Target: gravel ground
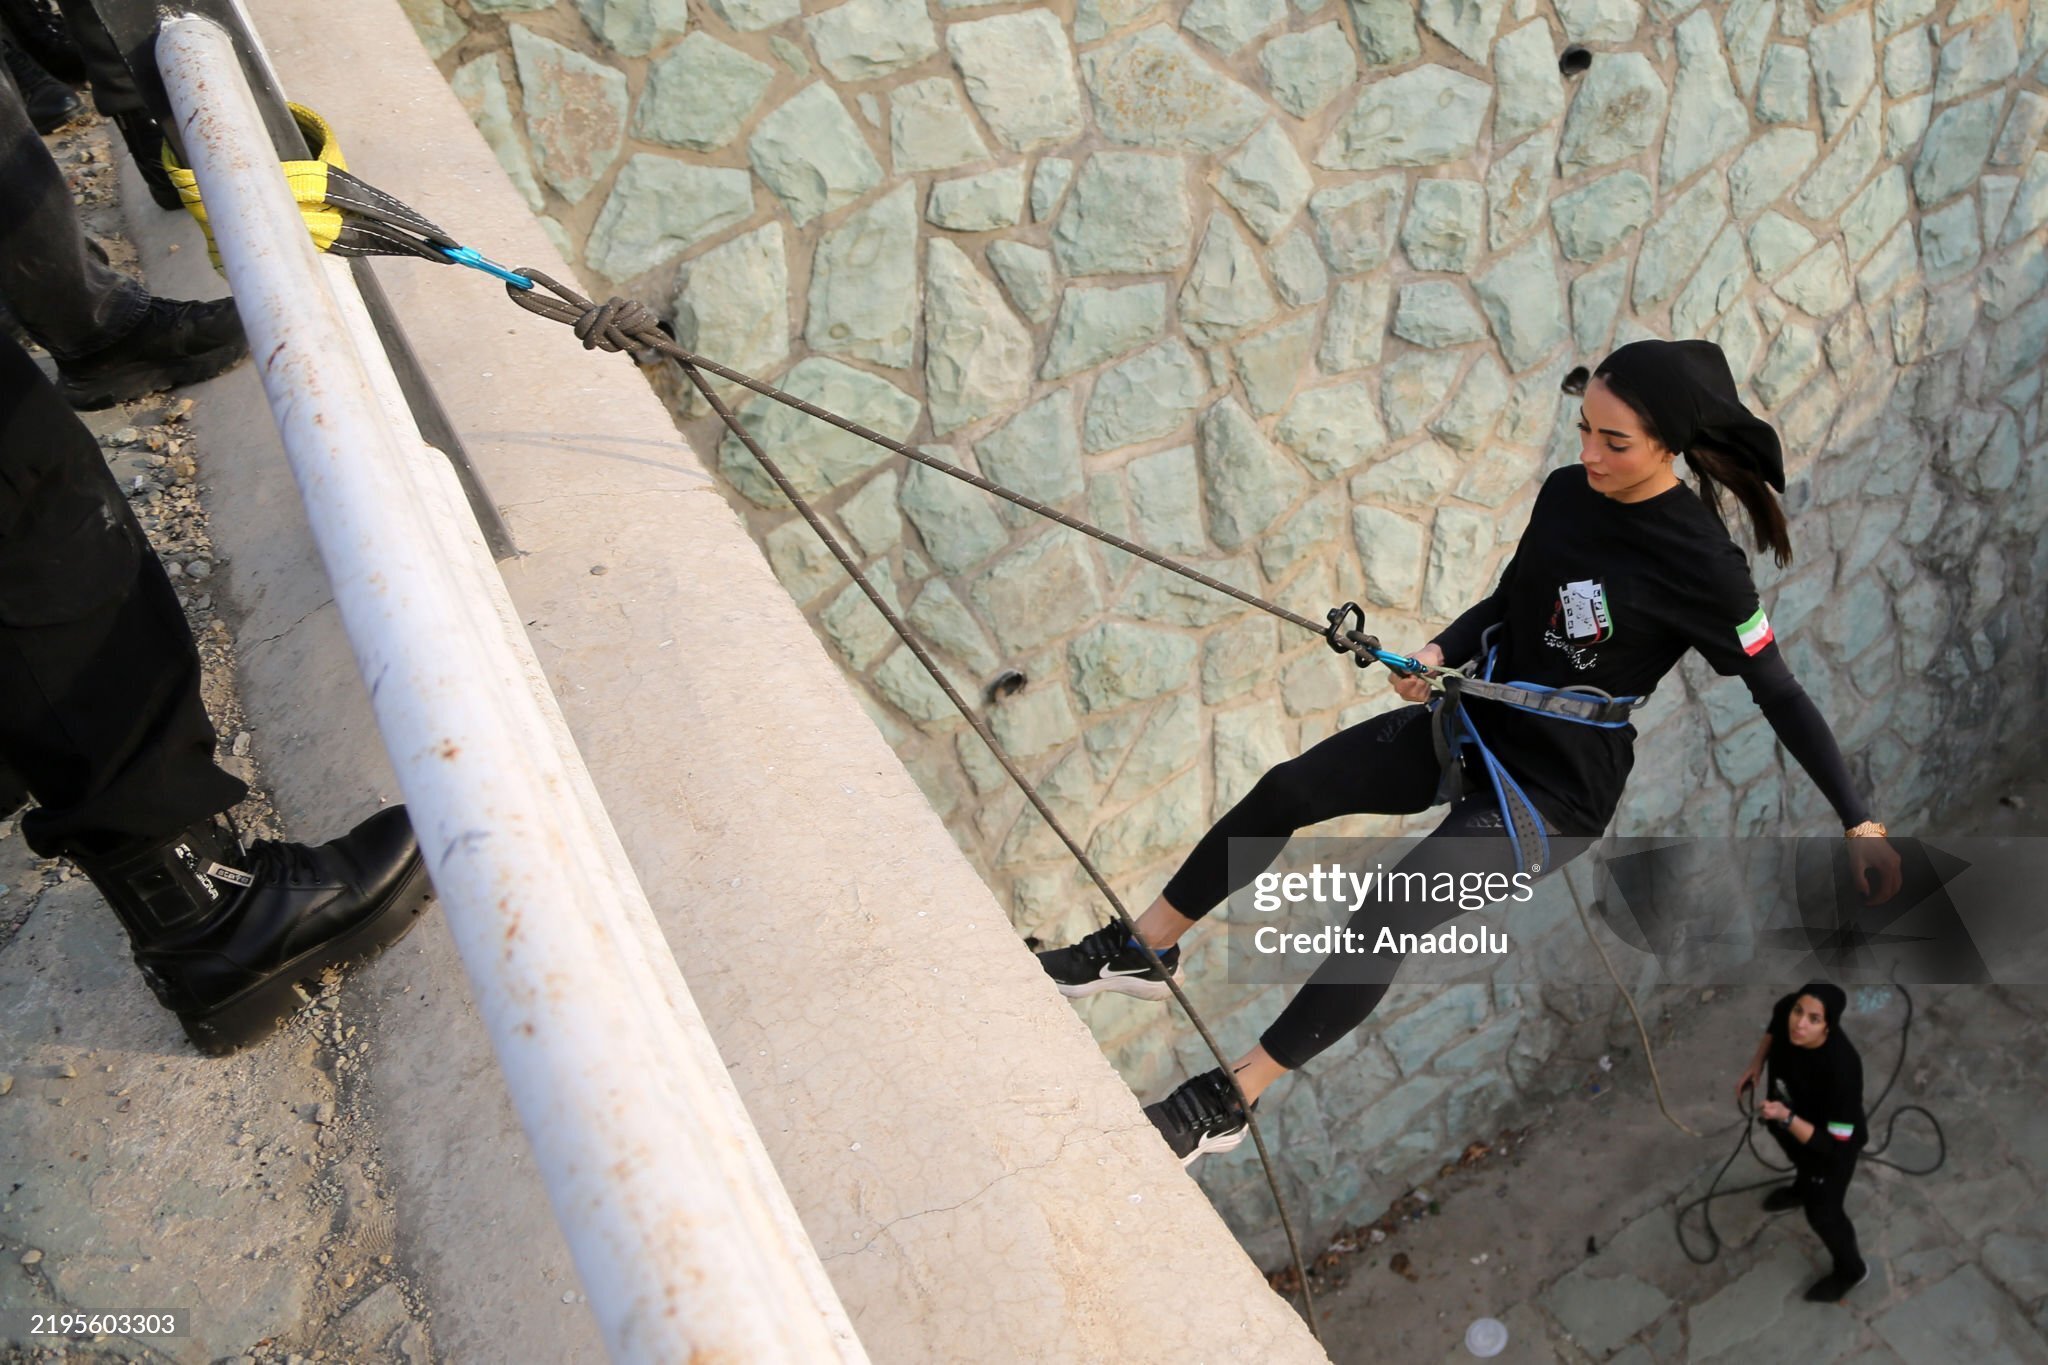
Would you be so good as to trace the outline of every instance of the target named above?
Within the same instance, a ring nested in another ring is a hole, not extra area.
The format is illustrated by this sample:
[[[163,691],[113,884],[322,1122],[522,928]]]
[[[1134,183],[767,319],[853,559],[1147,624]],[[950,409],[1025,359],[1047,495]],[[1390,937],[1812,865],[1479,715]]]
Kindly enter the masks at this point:
[[[66,865],[33,857],[10,820],[0,824],[0,1361],[242,1361],[289,1365],[306,1361],[425,1362],[434,1359],[428,1316],[408,1278],[365,1099],[369,1043],[357,1037],[349,995],[334,982],[274,1041],[229,1060],[201,1058],[142,986],[121,931],[91,886]],[[210,587],[217,558],[206,524],[206,453],[185,420],[208,397],[202,385],[189,396],[163,395],[85,417],[179,592],[203,660],[205,703],[222,737],[222,764],[252,783],[252,797],[234,812],[246,838],[281,836],[258,766],[261,741],[246,728],[236,695],[233,631]],[[85,224],[118,268],[133,271],[107,126],[93,119],[48,139],[73,186]],[[190,1334],[175,1338],[29,1337],[31,1312],[137,1312],[169,1309],[188,1318]]]

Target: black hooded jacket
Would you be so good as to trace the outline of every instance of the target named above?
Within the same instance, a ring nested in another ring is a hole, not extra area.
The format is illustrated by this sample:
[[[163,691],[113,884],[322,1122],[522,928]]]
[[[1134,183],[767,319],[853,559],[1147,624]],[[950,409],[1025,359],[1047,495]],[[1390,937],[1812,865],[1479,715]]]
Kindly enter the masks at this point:
[[[1863,1095],[1861,1058],[1839,1024],[1847,999],[1840,987],[1827,983],[1809,983],[1776,1002],[1769,1025],[1771,1044],[1767,1057],[1770,1097],[1788,1105],[1794,1116],[1812,1124],[1815,1131],[1805,1147],[1817,1156],[1861,1150],[1868,1140]],[[1829,1034],[1818,1048],[1801,1048],[1790,1041],[1789,1015],[1797,998],[1811,995],[1821,1004]]]

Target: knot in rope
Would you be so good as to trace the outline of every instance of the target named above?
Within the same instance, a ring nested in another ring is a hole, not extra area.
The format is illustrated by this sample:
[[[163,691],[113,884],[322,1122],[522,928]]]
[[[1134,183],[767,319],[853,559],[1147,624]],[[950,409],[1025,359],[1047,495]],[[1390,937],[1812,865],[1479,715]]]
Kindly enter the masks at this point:
[[[597,305],[568,286],[538,271],[523,267],[517,272],[538,287],[524,290],[507,283],[507,295],[528,312],[569,325],[586,349],[628,353],[637,363],[648,363],[654,353],[675,354],[675,349],[659,318],[639,300],[615,296]]]
[[[638,300],[614,296],[602,304],[590,308],[572,324],[573,330],[586,349],[613,351],[644,349],[665,337],[660,333],[658,319]]]

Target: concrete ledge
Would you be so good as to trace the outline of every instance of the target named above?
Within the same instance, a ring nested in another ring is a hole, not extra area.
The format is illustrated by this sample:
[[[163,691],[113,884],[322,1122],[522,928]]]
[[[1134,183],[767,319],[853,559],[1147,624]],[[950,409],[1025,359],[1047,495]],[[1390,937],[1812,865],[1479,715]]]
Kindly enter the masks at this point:
[[[1081,1022],[1052,991],[646,384],[623,358],[585,354],[568,331],[520,312],[481,274],[393,262],[377,270],[524,553],[504,574],[597,783],[733,1075],[868,1349],[876,1360],[1319,1359],[1323,1356],[1158,1141]],[[364,976],[357,995],[374,1003],[373,1104],[400,1213],[401,1250],[429,1289],[438,1343],[450,1359],[601,1359],[575,1283],[443,926],[434,921]],[[255,380],[246,367],[213,386],[206,479],[225,595],[238,614],[244,695],[280,807],[308,837],[325,837],[390,789],[390,778]],[[508,184],[392,0],[346,6],[266,0],[256,18],[290,95],[331,119],[353,168],[495,258],[573,278]],[[140,206],[137,237],[158,293],[218,294],[192,226]]]

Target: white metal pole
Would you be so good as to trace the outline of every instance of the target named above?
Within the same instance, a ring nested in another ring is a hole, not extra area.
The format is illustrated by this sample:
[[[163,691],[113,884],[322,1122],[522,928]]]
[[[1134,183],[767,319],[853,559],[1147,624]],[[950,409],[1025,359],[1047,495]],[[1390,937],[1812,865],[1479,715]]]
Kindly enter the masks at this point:
[[[164,24],[158,61],[340,613],[484,1021],[611,1357],[615,1360],[865,1361],[861,1348],[687,994],[495,574],[479,575],[473,519],[447,496],[414,428],[395,424],[380,353],[358,354],[349,310],[322,271],[225,32],[210,21],[188,16]]]
[[[620,933],[638,942],[641,952],[622,954],[624,965],[641,975],[642,995],[662,1002],[655,1021],[665,1048],[700,1047],[704,1056],[716,1056],[716,1045],[697,1007],[579,754],[465,494],[444,454],[424,446],[430,457],[404,461],[405,472],[415,477],[410,493],[445,526],[448,539],[466,544],[479,600],[491,603],[542,713],[618,887],[613,905],[624,911]],[[766,1208],[792,1249],[791,1264],[809,1280],[816,1301],[831,1308],[828,1321],[857,1350],[857,1341],[792,1203],[781,1195],[780,1181],[761,1144],[753,1138],[752,1120],[727,1069],[720,1065],[708,1075],[736,1132],[749,1134],[749,1141],[730,1145],[745,1168],[728,1176],[739,1182],[760,1181],[777,1192]],[[375,323],[354,285],[354,275],[339,259],[321,257],[339,310],[378,398],[400,432],[417,432],[396,375],[383,357]]]

